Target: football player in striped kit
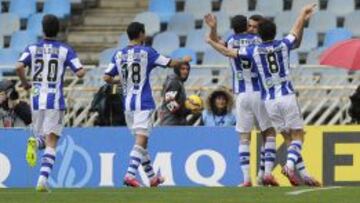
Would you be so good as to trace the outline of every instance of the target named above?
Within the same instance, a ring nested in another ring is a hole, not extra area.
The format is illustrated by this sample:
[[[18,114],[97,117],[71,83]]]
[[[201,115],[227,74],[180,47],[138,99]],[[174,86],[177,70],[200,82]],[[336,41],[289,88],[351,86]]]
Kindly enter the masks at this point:
[[[276,147],[275,138],[276,134],[269,117],[266,111],[264,103],[261,99],[260,90],[260,83],[258,74],[251,61],[242,59],[239,57],[229,59],[233,74],[233,91],[236,96],[236,116],[237,120],[236,125],[236,130],[240,136],[239,151],[240,164],[244,180],[241,186],[248,187],[252,186],[252,182],[250,176],[250,143],[251,131],[255,126],[257,124],[264,138],[264,149],[262,153],[263,164],[264,174],[261,174],[260,183],[265,185],[278,186],[278,184],[272,174],[272,170],[274,165],[276,154]],[[247,18],[241,15],[237,15],[231,19],[231,25],[234,32],[226,41],[223,45],[223,48],[236,49],[243,47],[247,47],[254,44],[258,44],[262,41],[258,36],[253,33],[249,33]],[[218,39],[216,28],[216,17],[211,14],[205,15],[205,21],[210,28],[210,38],[220,44],[223,44]],[[254,30],[252,26],[250,30]]]
[[[123,90],[125,110],[125,114],[127,125],[131,132],[135,137],[135,143],[130,153],[130,162],[124,180],[124,184],[131,187],[140,187],[141,183],[136,178],[137,171],[140,163],[149,178],[151,187],[155,187],[164,182],[164,178],[156,175],[153,170],[150,157],[147,148],[148,139],[152,125],[152,114],[155,108],[155,104],[152,95],[152,90],[150,84],[150,74],[153,69],[158,66],[167,67],[180,67],[181,64],[185,64],[191,61],[191,57],[187,56],[180,60],[176,60],[168,58],[160,54],[152,48],[143,45],[145,41],[145,29],[143,24],[138,22],[132,22],[127,29],[127,34],[131,44],[120,50],[116,51],[105,73],[104,80],[108,83],[112,84],[120,82]],[[116,76],[120,76],[120,80],[113,79]]]
[[[56,37],[60,29],[60,23],[56,16],[52,15],[44,15],[42,22],[43,32],[44,36],[42,40],[37,43],[28,46],[19,58],[16,70],[22,84],[25,89],[31,89],[32,122],[34,134],[38,137],[36,139],[32,137],[28,139],[27,158],[28,163],[33,167],[36,163],[36,153],[37,149],[45,149],[41,161],[40,173],[37,184],[37,190],[43,192],[49,190],[48,185],[48,180],[55,162],[56,152],[56,146],[62,132],[64,116],[64,112],[66,108],[65,99],[63,91],[64,81],[64,75],[68,67],[80,78],[84,76],[85,72],[75,51],[68,45],[56,40]],[[30,84],[26,78],[26,67],[30,68],[31,74]]]
[[[276,33],[276,26],[271,20],[264,20],[259,26],[259,35],[263,41],[260,44],[246,47],[241,47],[238,49],[231,49],[225,48],[220,44],[214,41],[209,37],[207,41],[217,50],[223,54],[229,57],[235,58],[239,57],[245,60],[251,61],[255,66],[260,76],[261,86],[261,97],[265,102],[265,106],[272,122],[278,131],[284,134],[288,134],[291,138],[290,144],[288,148],[287,160],[282,172],[289,180],[292,185],[296,186],[300,184],[300,180],[296,175],[295,171],[298,170],[305,184],[311,186],[320,186],[320,183],[310,176],[300,172],[303,167],[297,169],[297,165],[302,159],[301,151],[304,138],[304,125],[302,116],[297,102],[295,93],[290,76],[290,69],[289,56],[292,49],[296,48],[302,35],[305,22],[310,18],[314,11],[316,4],[310,4],[303,8],[289,35],[281,40],[274,40]]]

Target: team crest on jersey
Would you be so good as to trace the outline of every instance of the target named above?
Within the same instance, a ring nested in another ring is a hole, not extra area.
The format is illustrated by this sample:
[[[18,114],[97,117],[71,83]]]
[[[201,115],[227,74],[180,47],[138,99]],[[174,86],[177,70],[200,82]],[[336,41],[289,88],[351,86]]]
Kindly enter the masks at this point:
[[[32,95],[34,96],[38,96],[40,93],[40,87],[38,85],[34,85],[32,88]]]

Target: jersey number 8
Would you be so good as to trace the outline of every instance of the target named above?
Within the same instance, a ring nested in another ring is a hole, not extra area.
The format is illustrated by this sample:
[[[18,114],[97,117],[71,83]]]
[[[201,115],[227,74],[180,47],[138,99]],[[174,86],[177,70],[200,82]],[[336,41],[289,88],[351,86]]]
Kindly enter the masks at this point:
[[[140,64],[136,63],[133,63],[130,65],[131,69],[131,74],[132,72],[131,79],[133,84],[139,84],[141,80],[141,76],[140,75],[141,69]],[[128,64],[124,64],[121,69],[122,71],[123,77],[126,82],[127,80],[129,75]]]

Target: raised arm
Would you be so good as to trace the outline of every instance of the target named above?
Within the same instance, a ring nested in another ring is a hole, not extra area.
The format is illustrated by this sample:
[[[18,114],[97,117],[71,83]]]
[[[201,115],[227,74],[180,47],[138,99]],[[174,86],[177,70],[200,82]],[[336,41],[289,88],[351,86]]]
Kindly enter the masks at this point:
[[[290,32],[291,34],[295,35],[296,39],[296,42],[295,47],[299,47],[301,42],[304,28],[305,22],[310,19],[310,18],[314,12],[314,10],[317,5],[315,2],[314,4],[310,4],[305,6],[302,10],[299,15]]]
[[[237,50],[233,49],[230,49],[224,46],[220,43],[212,40],[209,35],[209,37],[207,39],[207,43],[211,45],[214,49],[223,55],[228,57],[235,58],[238,56]]]
[[[192,60],[191,56],[187,56],[183,57],[183,58],[179,60],[180,59],[171,59],[168,65],[167,66],[172,68],[179,67],[181,66],[179,65],[183,65],[182,64],[191,62]]]

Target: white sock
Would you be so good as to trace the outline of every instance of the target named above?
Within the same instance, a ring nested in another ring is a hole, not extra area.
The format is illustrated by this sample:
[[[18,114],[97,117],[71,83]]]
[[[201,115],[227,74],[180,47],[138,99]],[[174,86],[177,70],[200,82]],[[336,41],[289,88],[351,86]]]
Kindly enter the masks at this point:
[[[243,174],[244,182],[250,182],[250,167],[249,169],[250,159],[249,142],[245,143],[240,143],[239,148],[239,154],[241,169]]]
[[[286,165],[289,169],[293,170],[295,169],[295,165],[298,161],[299,157],[301,157],[302,142],[298,140],[293,140],[288,148],[287,155],[287,160]]]
[[[145,150],[144,148],[138,145],[135,145],[130,153],[130,158],[129,165],[127,171],[126,176],[135,177],[139,166],[142,161],[143,157],[142,153],[143,154]]]
[[[40,185],[46,183],[47,183],[48,177],[50,176],[53,166],[55,162],[56,152],[54,148],[46,147],[44,153],[42,157],[41,163],[40,174],[38,181],[38,185]]]
[[[274,166],[276,155],[276,146],[275,137],[268,137],[266,138],[265,149],[265,175],[271,175],[272,170]]]
[[[309,177],[309,175],[306,169],[305,164],[302,157],[299,157],[298,161],[296,165],[296,169],[297,169],[300,175],[304,180],[305,177]]]
[[[265,148],[263,144],[260,149],[260,159],[259,166],[258,175],[256,176],[261,177],[265,176],[264,175],[265,169]]]

